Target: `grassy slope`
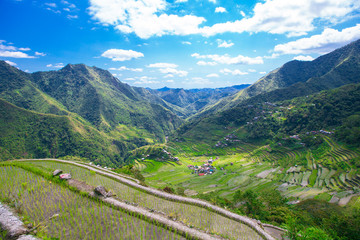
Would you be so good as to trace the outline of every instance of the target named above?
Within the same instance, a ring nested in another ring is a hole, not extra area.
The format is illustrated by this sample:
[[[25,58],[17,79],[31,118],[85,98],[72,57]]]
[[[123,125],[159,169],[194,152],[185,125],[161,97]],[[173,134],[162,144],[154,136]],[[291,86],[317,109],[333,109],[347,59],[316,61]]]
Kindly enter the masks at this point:
[[[259,98],[252,99],[261,99],[264,101],[278,101],[291,99],[297,97],[313,94],[322,90],[331,89],[352,83],[359,83],[360,70],[360,39],[332,52],[322,56],[310,62],[292,61],[287,63],[263,77],[249,87],[232,96],[221,100],[212,106],[205,109],[200,113],[194,116],[195,119],[210,115],[236,106],[246,99],[256,96],[261,95]]]
[[[251,189],[260,191],[264,189],[278,189],[286,196],[293,198],[322,198],[330,201],[332,196],[328,193],[333,193],[340,199],[351,195],[345,191],[352,190],[358,191],[360,184],[360,147],[339,142],[338,136],[347,132],[341,128],[351,129],[352,133],[360,126],[356,125],[357,114],[360,110],[360,84],[343,87],[309,96],[281,102],[276,102],[276,108],[263,103],[250,107],[231,111],[184,126],[167,146],[168,150],[180,158],[182,166],[175,166],[154,162],[148,159],[144,161],[138,160],[144,175],[149,183],[158,187],[163,187],[168,184],[178,187],[194,190],[199,193],[204,193],[213,191],[222,196],[231,197],[239,189],[243,190]],[[216,168],[225,167],[225,171],[217,171],[214,175],[200,177],[192,174],[187,165],[200,165],[208,159],[217,156],[221,159],[215,162]],[[330,130],[337,127],[336,137],[323,135],[306,135],[307,131],[322,129]],[[300,137],[307,142],[307,146],[298,145],[301,141],[281,139],[297,133],[303,133]],[[237,136],[236,141],[229,141],[224,138],[231,133]],[[256,176],[267,170],[269,171],[264,179]],[[260,120],[254,121],[254,117],[260,115]],[[228,145],[215,146],[219,142]],[[264,134],[274,131],[274,135]],[[252,123],[247,125],[247,121]]]
[[[105,163],[111,165],[118,164],[122,153],[118,150],[120,149],[113,144],[113,139],[105,134],[100,132],[84,121],[81,122],[70,116],[60,116],[49,114],[41,114],[23,109],[15,106],[3,100],[0,100],[0,113],[1,123],[0,127],[1,137],[0,145],[1,151],[1,160],[16,158],[26,158],[63,157],[69,155],[84,157],[100,163]]]
[[[38,72],[33,75],[34,82],[38,85],[40,89],[59,101],[71,111],[77,113],[94,125],[105,131],[114,131],[119,124],[135,127],[138,129],[143,129],[159,141],[163,141],[164,136],[181,124],[181,120],[171,112],[163,107],[149,102],[128,85],[120,82],[116,79],[107,71],[94,67],[88,67],[82,64],[74,65],[68,65],[59,71],[45,72]]]

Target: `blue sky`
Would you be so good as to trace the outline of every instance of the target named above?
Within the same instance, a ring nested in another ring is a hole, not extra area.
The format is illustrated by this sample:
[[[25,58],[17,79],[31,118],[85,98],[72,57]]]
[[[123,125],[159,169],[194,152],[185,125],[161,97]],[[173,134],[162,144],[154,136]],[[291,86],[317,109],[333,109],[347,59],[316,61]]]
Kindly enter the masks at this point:
[[[310,60],[360,38],[360,2],[356,0],[275,0],[260,1],[256,0],[239,0],[235,1],[223,0],[88,0],[45,0],[41,1],[21,0],[0,0],[0,59],[28,72],[57,70],[69,63],[73,64],[82,63],[108,70],[121,81],[134,86],[160,88],[165,86],[189,88],[222,87],[254,82],[269,72],[294,59],[303,60]]]

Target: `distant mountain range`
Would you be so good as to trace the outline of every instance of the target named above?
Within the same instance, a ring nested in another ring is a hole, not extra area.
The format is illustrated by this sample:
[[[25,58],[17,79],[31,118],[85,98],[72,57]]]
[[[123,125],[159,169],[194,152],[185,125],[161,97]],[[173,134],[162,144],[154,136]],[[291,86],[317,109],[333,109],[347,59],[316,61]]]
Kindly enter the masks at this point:
[[[251,84],[243,84],[229,87],[210,89],[212,88],[194,89],[172,88],[163,87],[163,88],[154,90],[152,89],[148,89],[151,93],[155,95],[160,97],[167,102],[182,108],[185,115],[182,117],[188,117],[193,115],[205,108],[214,104],[221,99],[232,95],[240,90],[247,88]]]
[[[155,90],[129,86],[111,75],[108,71],[95,67],[90,67],[83,64],[69,64],[59,71],[38,72],[30,74],[11,66],[4,61],[0,61],[0,109],[1,113],[0,136],[0,159],[27,157],[62,157],[68,155],[88,158],[95,162],[104,163],[115,166],[124,163],[130,150],[149,144],[165,143],[165,137],[171,134],[176,138],[186,138],[191,139],[210,138],[215,132],[220,135],[227,125],[242,126],[253,113],[246,110],[250,106],[257,106],[267,102],[292,101],[295,106],[297,97],[304,97],[346,85],[360,83],[360,40],[359,40],[309,62],[292,61],[271,72],[250,86],[243,85],[214,89],[178,89],[164,88]],[[357,94],[358,86],[344,88],[334,93],[340,93],[342,101],[357,101],[356,95],[352,100],[346,99],[346,93]],[[337,117],[337,124],[355,112],[356,107],[346,111],[339,108],[345,115]],[[300,129],[296,124],[292,123],[292,129]],[[323,103],[320,94],[316,101]],[[333,112],[336,102],[329,111]],[[326,96],[335,96],[333,92]],[[314,124],[321,120],[313,120]]]
[[[359,40],[309,62],[295,61],[288,62],[278,69],[271,72],[250,86],[229,97],[224,98],[196,115],[187,123],[177,130],[176,137],[193,139],[201,136],[206,138],[210,138],[211,130],[209,134],[204,129],[212,129],[217,130],[224,129],[224,126],[235,124],[237,126],[241,126],[248,117],[249,112],[245,111],[249,106],[253,106],[260,105],[266,102],[271,103],[307,96],[318,93],[321,91],[334,89],[345,85],[360,83],[360,40]],[[355,113],[357,108],[352,108],[347,110],[348,114]],[[341,91],[344,101],[347,101],[344,92],[347,88]],[[345,116],[338,116],[337,124]],[[331,108],[329,112],[335,110]],[[357,93],[352,91],[351,94]],[[267,131],[265,127],[263,130]],[[323,126],[317,123],[319,126]]]
[[[217,112],[226,110],[236,106],[245,100],[257,96],[253,101],[259,101],[255,99],[261,99],[265,101],[276,101],[290,99],[295,97],[304,96],[324,90],[336,88],[346,84],[355,83],[360,82],[360,39],[341,48],[335,50],[312,61],[302,61],[294,60],[287,63],[281,67],[272,71],[247,88],[238,92],[230,97],[222,99],[212,106],[205,109],[201,112],[197,114],[196,118],[207,116]]]

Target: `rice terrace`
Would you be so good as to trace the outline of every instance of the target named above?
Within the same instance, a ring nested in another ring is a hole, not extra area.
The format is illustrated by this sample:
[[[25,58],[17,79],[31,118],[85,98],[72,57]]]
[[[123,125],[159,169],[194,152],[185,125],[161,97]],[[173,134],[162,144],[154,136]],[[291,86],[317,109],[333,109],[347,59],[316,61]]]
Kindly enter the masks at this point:
[[[209,240],[360,240],[360,0],[256,0],[252,1],[206,0],[52,0],[46,1],[0,0],[0,240]]]

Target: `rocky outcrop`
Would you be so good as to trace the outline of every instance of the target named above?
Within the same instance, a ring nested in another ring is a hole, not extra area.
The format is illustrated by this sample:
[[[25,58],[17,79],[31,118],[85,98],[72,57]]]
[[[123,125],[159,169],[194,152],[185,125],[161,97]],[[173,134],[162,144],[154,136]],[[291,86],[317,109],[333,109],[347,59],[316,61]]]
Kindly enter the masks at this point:
[[[25,235],[29,232],[28,230],[24,225],[22,221],[10,210],[10,208],[5,205],[1,203],[0,204],[0,228],[6,231],[6,234],[5,239],[10,239],[31,240],[36,240],[38,239],[30,235]]]
[[[94,191],[96,194],[101,196],[105,198],[113,196],[112,192],[106,190],[105,187],[101,186],[97,186],[94,190]]]

